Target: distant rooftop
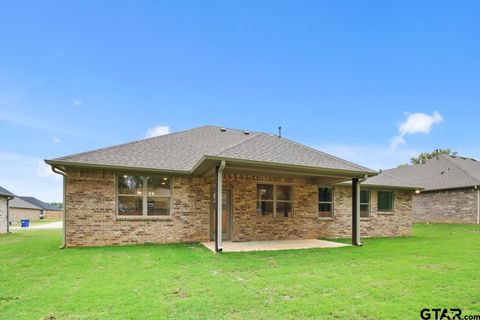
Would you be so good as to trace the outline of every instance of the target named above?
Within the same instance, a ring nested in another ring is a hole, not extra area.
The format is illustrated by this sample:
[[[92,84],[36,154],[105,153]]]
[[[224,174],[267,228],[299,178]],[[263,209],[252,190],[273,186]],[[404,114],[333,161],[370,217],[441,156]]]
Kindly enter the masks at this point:
[[[0,196],[5,196],[10,197],[8,196],[13,196],[15,195],[6,189],[0,186]]]
[[[426,190],[436,190],[460,188],[467,187],[480,186],[480,162],[474,159],[460,156],[438,155],[439,156],[428,160],[423,164],[418,164],[405,166],[387,170],[383,174],[411,184],[420,186]],[[372,180],[378,177],[373,177]]]
[[[14,197],[9,203],[9,207],[15,208],[28,209],[35,209],[39,210],[43,209],[26,201],[18,197]]]
[[[63,210],[53,205],[42,201],[34,197],[20,196],[21,199],[31,204],[44,210],[55,211],[61,211]]]

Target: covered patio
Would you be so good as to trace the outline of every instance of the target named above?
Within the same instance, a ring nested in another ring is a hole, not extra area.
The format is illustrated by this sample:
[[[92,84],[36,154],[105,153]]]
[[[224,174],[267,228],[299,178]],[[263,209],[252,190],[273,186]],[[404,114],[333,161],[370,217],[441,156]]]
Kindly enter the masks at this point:
[[[251,241],[241,242],[223,241],[223,252],[239,252],[262,251],[290,250],[297,249],[329,248],[337,248],[351,246],[348,244],[316,239],[303,239],[299,240],[284,240],[262,241]],[[201,243],[207,248],[213,252],[215,252],[215,241]]]

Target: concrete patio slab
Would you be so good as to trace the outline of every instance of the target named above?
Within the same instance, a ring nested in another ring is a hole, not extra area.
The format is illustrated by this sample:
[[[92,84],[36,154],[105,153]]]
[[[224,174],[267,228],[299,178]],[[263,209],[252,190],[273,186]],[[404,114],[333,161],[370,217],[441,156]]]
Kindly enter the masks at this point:
[[[339,243],[330,241],[314,239],[306,239],[302,240],[287,240],[265,241],[257,241],[239,242],[223,241],[223,252],[238,252],[261,251],[288,250],[299,249],[324,248],[334,248],[350,246],[349,244]],[[202,244],[213,252],[215,251],[215,244],[214,240],[209,242],[203,242]]]

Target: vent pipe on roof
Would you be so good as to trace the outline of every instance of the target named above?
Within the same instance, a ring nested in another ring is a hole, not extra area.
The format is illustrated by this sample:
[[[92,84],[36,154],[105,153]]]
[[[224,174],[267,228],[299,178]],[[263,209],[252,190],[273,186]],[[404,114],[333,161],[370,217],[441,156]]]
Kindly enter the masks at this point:
[[[280,125],[278,128],[278,137],[281,138],[282,136],[282,128]]]

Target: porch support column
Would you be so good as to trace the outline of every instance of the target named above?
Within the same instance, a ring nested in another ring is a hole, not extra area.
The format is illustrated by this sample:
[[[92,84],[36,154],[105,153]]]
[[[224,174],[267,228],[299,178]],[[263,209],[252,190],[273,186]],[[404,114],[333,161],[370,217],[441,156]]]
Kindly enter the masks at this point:
[[[353,178],[352,181],[352,246],[361,246],[360,237],[360,184],[358,178]]]
[[[224,160],[216,167],[216,189],[215,196],[216,194],[215,227],[215,252],[222,252],[223,248],[222,247],[222,223],[223,193],[222,195],[223,189],[223,171],[226,164]]]

